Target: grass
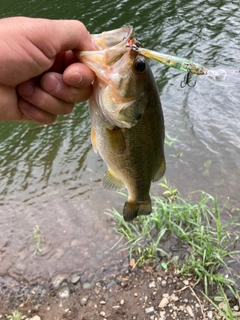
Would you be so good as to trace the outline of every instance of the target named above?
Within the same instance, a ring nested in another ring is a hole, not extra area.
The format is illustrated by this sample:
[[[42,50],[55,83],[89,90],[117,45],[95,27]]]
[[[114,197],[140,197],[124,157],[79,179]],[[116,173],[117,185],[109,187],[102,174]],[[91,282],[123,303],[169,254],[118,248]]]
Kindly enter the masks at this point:
[[[208,295],[210,286],[227,286],[232,290],[233,281],[230,277],[226,277],[218,271],[223,267],[228,271],[228,265],[233,256],[237,251],[233,248],[239,237],[229,231],[232,225],[237,226],[238,217],[232,219],[226,223],[222,223],[221,214],[225,210],[225,206],[220,208],[218,199],[202,191],[195,191],[192,195],[198,201],[187,200],[183,199],[179,194],[176,188],[169,185],[168,181],[165,178],[161,184],[165,189],[163,198],[157,197],[153,199],[153,211],[151,215],[147,217],[143,216],[130,223],[126,223],[120,213],[114,210],[109,213],[115,222],[115,230],[127,240],[127,248],[130,252],[130,256],[134,256],[136,261],[136,265],[140,265],[150,261],[159,261],[159,257],[165,257],[161,263],[165,270],[169,264],[173,264],[179,273],[183,276],[190,276],[196,278],[196,283],[200,282],[203,283],[205,295]],[[165,252],[163,248],[163,243],[171,236],[172,236],[188,246],[189,253],[182,264],[172,258],[169,253]]]
[[[41,243],[41,232],[38,226],[39,225],[36,225],[33,231],[33,238],[35,239],[36,243],[36,247],[33,255],[37,255],[35,254],[40,253],[42,252]]]
[[[23,315],[18,311],[13,311],[12,314],[7,316],[7,319],[16,320],[22,320],[26,318],[27,317]]]

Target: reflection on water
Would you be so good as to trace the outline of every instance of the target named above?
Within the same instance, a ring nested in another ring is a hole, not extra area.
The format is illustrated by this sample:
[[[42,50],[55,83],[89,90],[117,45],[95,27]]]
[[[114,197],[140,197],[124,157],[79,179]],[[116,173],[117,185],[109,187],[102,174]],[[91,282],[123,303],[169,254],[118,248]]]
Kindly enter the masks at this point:
[[[77,106],[72,114],[66,118],[75,121],[59,125],[51,126],[26,132],[27,128],[34,128],[34,124],[0,123],[0,156],[1,162],[0,175],[1,179],[0,190],[0,275],[8,275],[18,278],[34,279],[38,277],[48,279],[59,273],[69,273],[75,270],[89,270],[93,271],[103,264],[104,259],[115,252],[111,248],[118,239],[112,233],[104,211],[108,208],[122,209],[123,200],[119,195],[101,189],[100,181],[106,167],[97,155],[91,149],[89,136],[90,124],[86,103]],[[73,18],[82,20],[93,34],[131,23],[144,47],[165,53],[187,58],[200,63],[208,68],[221,67],[235,69],[239,64],[240,22],[239,1],[182,1],[168,0],[161,4],[157,1],[133,3],[127,0],[117,4],[111,1],[80,1],[73,4],[62,0],[54,1],[21,1],[11,0],[6,4],[2,4],[2,16],[21,15],[55,18]],[[238,206],[240,158],[240,90],[235,87],[218,86],[203,77],[196,77],[197,85],[193,88],[179,88],[184,76],[181,72],[150,61],[160,91],[163,107],[167,134],[171,137],[178,137],[179,142],[170,147],[166,146],[167,171],[166,176],[172,184],[177,186],[183,195],[195,189],[202,189],[212,194],[231,196]],[[43,235],[43,253],[39,256],[32,256],[35,249],[33,230],[37,224]],[[152,191],[155,195],[160,191],[155,184]],[[182,152],[181,161],[175,156]]]

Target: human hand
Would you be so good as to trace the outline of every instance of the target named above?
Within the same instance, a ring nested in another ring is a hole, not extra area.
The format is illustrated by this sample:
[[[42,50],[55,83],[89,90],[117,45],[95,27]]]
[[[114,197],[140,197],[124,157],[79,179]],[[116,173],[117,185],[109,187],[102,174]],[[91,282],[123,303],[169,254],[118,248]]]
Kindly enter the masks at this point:
[[[80,102],[89,98],[92,90],[91,84],[94,79],[94,73],[85,65],[79,62],[71,50],[94,50],[95,46],[88,32],[85,27],[81,22],[74,20],[53,20],[18,17],[10,18],[0,19],[0,46],[1,50],[0,61],[0,120],[21,121],[26,121],[31,120],[40,123],[50,123],[55,122],[57,115],[69,114],[72,110],[75,102]]]

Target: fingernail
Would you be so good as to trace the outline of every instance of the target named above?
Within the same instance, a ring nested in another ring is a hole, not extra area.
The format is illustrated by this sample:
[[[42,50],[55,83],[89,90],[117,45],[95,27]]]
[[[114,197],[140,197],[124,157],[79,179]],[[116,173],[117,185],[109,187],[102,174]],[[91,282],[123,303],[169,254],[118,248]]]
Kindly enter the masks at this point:
[[[66,84],[71,85],[69,86],[79,87],[83,84],[85,79],[84,80],[84,76],[80,73],[78,72],[74,72],[67,76],[65,80]]]
[[[56,77],[52,75],[48,75],[48,76],[44,78],[42,85],[43,89],[48,92],[52,94],[58,93],[61,89],[62,88],[62,84],[60,80]]]
[[[22,96],[27,97],[31,97],[33,93],[34,89],[34,88],[31,82],[27,82],[20,84],[18,87],[18,93]]]

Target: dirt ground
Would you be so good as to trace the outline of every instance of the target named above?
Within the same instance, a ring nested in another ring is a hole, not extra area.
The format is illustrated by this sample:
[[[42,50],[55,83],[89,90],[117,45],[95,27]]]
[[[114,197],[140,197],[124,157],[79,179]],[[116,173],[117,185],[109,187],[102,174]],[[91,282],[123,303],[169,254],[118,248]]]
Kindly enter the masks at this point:
[[[214,319],[219,319],[212,306],[206,301],[201,293],[203,287],[199,284],[195,286],[193,279],[182,279],[175,274],[175,270],[169,270],[166,272],[161,268],[154,265],[132,268],[130,260],[128,267],[123,271],[105,278],[96,282],[83,283],[80,279],[73,284],[66,279],[63,284],[67,287],[67,291],[61,290],[61,297],[58,289],[54,289],[52,285],[46,287],[35,284],[22,284],[20,289],[16,290],[8,288],[5,286],[1,286],[0,318],[4,319],[15,310],[17,310],[28,319],[37,320],[83,320],[108,319],[119,320],[123,319],[154,320],[163,320],[174,319],[183,320],[193,319],[197,320],[203,319],[207,320]],[[238,302],[232,299],[231,304],[235,311],[235,315],[240,317]],[[214,289],[211,294],[214,296]]]

